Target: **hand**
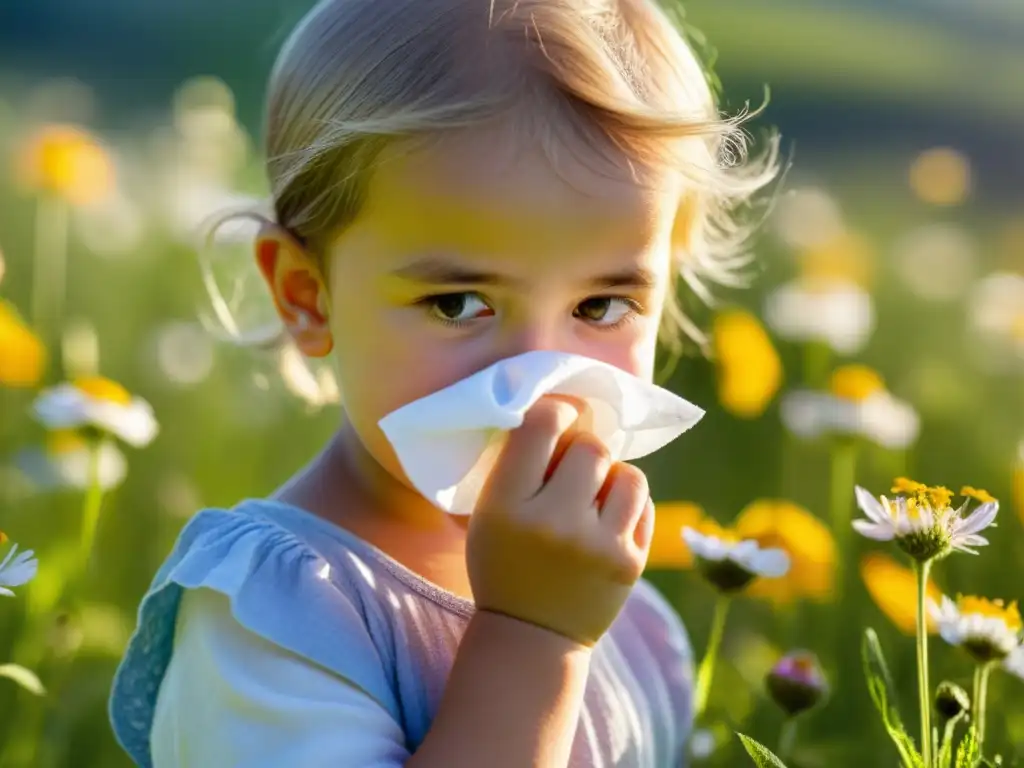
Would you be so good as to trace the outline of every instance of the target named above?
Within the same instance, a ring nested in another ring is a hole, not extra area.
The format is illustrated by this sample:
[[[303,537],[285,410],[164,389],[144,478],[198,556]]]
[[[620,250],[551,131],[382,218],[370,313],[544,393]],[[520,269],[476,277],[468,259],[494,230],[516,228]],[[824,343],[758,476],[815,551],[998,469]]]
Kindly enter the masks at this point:
[[[467,544],[467,565],[477,609],[504,614],[545,628],[587,646],[593,646],[614,621],[646,563],[653,527],[653,508],[645,475],[632,465],[612,461],[605,446],[585,426],[592,423],[588,405],[575,399],[549,396],[539,400],[527,414],[522,426],[510,433],[470,520]]]

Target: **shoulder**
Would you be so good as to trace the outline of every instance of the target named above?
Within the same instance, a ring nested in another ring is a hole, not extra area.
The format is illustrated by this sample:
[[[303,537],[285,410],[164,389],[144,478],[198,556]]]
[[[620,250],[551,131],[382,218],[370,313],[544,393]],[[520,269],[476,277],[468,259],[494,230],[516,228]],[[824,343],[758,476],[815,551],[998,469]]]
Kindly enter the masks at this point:
[[[176,768],[195,765],[248,766],[299,764],[308,766],[357,765],[398,766],[408,758],[404,735],[397,721],[378,701],[345,678],[331,672],[245,628],[236,620],[228,597],[208,588],[186,591],[181,600],[175,634],[175,649],[158,692],[150,738],[150,753],[154,768]]]
[[[175,629],[184,593],[202,589],[222,596],[232,621],[252,635],[349,681],[397,716],[398,706],[390,681],[393,661],[369,629],[377,618],[358,581],[372,579],[358,555],[339,540],[325,541],[308,514],[269,502],[249,501],[230,509],[203,509],[184,526],[172,551],[158,571],[139,608],[137,625],[115,676],[110,699],[110,711],[115,733],[127,751],[135,758],[147,752],[157,693],[175,650]]]

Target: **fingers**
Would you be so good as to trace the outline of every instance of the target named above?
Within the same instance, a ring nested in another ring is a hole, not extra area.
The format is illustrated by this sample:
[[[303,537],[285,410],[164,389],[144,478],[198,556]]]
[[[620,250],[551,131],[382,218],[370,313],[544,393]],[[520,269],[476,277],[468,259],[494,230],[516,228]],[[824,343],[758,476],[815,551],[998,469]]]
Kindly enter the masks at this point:
[[[595,519],[597,515],[596,502],[612,467],[612,462],[606,447],[597,437],[588,432],[575,432],[558,465],[542,491],[545,508],[557,510],[561,513],[585,513],[592,510]]]
[[[522,426],[510,432],[488,483],[490,492],[511,499],[526,499],[538,493],[550,474],[549,467],[559,462],[572,437],[565,434],[571,430],[582,412],[588,411],[588,406],[581,400],[562,397],[549,396],[540,399],[526,414]]]
[[[604,501],[600,509],[601,525],[621,539],[637,542],[638,537],[649,544],[651,532],[640,529],[653,523],[653,506],[651,502],[648,483],[645,474],[633,465],[620,462],[613,465],[608,475],[605,487]],[[644,520],[645,514],[650,520]]]

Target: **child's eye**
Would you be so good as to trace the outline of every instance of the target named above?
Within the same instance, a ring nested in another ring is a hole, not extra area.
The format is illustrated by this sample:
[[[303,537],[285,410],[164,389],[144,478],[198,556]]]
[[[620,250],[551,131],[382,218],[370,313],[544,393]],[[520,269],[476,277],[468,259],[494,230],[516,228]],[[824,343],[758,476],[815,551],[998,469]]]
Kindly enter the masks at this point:
[[[591,297],[580,303],[574,311],[574,316],[604,328],[614,328],[629,320],[640,311],[639,305],[633,300],[621,297]]]
[[[427,297],[420,302],[427,306],[434,317],[447,324],[458,325],[482,317],[493,315],[494,311],[483,300],[478,294],[471,292],[460,292]]]

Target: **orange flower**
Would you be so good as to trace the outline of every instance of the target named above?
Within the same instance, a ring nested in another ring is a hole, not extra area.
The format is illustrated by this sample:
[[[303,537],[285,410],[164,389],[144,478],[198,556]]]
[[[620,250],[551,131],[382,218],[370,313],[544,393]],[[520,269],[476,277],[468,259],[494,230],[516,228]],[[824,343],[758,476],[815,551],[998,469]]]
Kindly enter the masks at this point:
[[[680,535],[684,526],[698,527],[705,519],[705,513],[699,505],[689,501],[675,501],[656,503],[654,532],[647,567],[656,568],[689,568],[693,566],[693,556]]]
[[[32,387],[40,381],[45,365],[46,355],[42,342],[22,320],[12,306],[0,300],[0,385],[11,387]]]
[[[837,554],[834,538],[829,528],[806,509],[790,501],[763,499],[752,502],[740,514],[734,526],[738,537],[755,539],[761,547],[776,547],[785,550],[790,558],[790,569],[784,577],[773,579],[760,579],[752,584],[748,591],[749,595],[766,599],[778,605],[788,604],[798,599],[806,598],[818,601],[826,601],[832,597]]]
[[[43,191],[56,195],[75,205],[85,205],[101,201],[113,191],[115,176],[113,163],[109,154],[93,136],[81,128],[68,125],[46,125],[31,137],[17,159],[20,180],[28,189]]]
[[[916,577],[912,570],[902,565],[887,555],[875,552],[866,554],[860,561],[860,573],[868,592],[878,607],[894,624],[903,633],[912,636],[916,634],[917,588]],[[941,602],[942,592],[934,582],[930,580],[927,586],[927,596],[937,603]],[[929,633],[937,632],[933,618],[929,614],[926,619]]]
[[[718,388],[719,400],[728,412],[740,418],[756,418],[764,412],[780,388],[783,377],[782,363],[771,340],[756,317],[743,310],[734,309],[719,313],[714,320],[712,332],[714,351],[718,372]]]

